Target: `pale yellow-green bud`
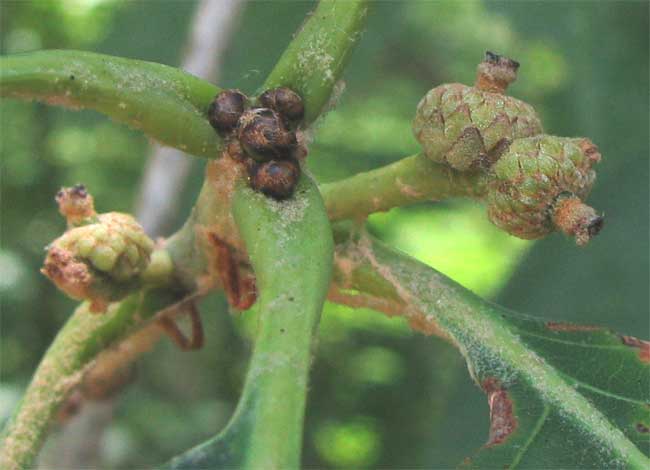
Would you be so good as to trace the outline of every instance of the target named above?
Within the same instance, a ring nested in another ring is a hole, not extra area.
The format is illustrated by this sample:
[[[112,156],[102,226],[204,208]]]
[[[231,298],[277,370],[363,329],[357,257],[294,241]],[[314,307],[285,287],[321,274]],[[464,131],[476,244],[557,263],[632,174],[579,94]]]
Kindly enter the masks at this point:
[[[109,302],[121,299],[138,285],[140,276],[148,266],[154,246],[153,242],[144,232],[142,228],[130,215],[114,212],[98,215],[96,222],[72,228],[66,232],[49,246],[42,272],[47,276],[62,290],[72,298],[90,300],[94,311],[103,311]]]

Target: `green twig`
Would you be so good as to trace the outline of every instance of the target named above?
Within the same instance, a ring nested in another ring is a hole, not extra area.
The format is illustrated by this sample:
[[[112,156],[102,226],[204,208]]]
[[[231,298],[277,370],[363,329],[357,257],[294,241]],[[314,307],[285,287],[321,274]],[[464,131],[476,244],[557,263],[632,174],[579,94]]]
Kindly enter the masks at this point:
[[[39,99],[52,104],[93,109],[142,130],[151,137],[166,144],[200,156],[215,157],[221,141],[205,119],[205,112],[210,102],[219,89],[210,84],[176,69],[158,64],[77,51],[43,51],[0,58],[0,96],[24,99]],[[306,123],[311,122],[322,109],[332,91],[333,80],[323,80],[324,76],[338,79],[349,54],[360,36],[367,10],[365,1],[330,1],[321,3],[291,44],[263,87],[284,85],[294,88],[302,95],[307,107]],[[365,216],[371,213],[426,200],[437,200],[457,196],[481,197],[484,187],[478,174],[457,172],[419,156],[412,156],[394,163],[341,181],[323,185],[322,189],[330,215],[334,220]],[[317,61],[314,46],[322,45],[322,57],[337,57],[326,71],[318,67],[328,62]]]
[[[320,186],[331,221],[352,218],[362,218],[372,213],[424,201],[435,201],[453,197],[463,196],[480,197],[483,191],[483,177],[480,173],[462,172],[454,170],[448,166],[433,162],[421,154],[402,159],[394,163],[338,181]]]
[[[261,89],[267,89],[280,86],[287,86],[301,95],[305,105],[305,124],[311,123],[319,116],[330,99],[333,89],[341,75],[350,55],[360,38],[364,27],[368,8],[368,0],[322,0],[298,32],[279,60]]]
[[[88,311],[88,303],[80,305],[59,333],[45,355],[34,375],[31,382],[14,415],[3,431],[0,446],[0,467],[4,470],[18,470],[29,468],[37,454],[47,433],[51,421],[71,390],[79,384],[85,371],[99,353],[115,344],[162,308],[173,303],[176,299],[166,290],[150,290],[134,294],[119,303],[113,304],[105,314],[94,314]]]
[[[30,100],[37,100],[74,109],[93,109],[142,131],[163,144],[174,147],[191,154],[215,159],[221,140],[210,126],[205,116],[209,103],[219,91],[217,87],[178,69],[159,64],[80,51],[48,50],[0,57],[0,96]]]
[[[254,268],[259,295],[257,306],[260,312],[257,337],[242,396],[235,414],[226,429],[217,437],[173,460],[169,465],[173,468],[209,468],[217,467],[299,469],[305,401],[313,338],[330,282],[333,247],[331,232],[324,206],[316,185],[304,174],[293,198],[280,204],[242,185],[237,188],[233,204],[234,214]]]

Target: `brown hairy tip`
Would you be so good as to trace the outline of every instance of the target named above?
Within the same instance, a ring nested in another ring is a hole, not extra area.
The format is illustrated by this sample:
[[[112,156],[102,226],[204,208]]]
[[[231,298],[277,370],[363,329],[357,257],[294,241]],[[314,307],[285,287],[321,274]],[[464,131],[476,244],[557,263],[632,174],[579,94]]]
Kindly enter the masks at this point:
[[[592,164],[600,162],[602,156],[597,146],[591,140],[584,138],[579,142],[579,146],[581,150]]]
[[[71,252],[55,246],[49,250],[41,272],[46,276],[61,290],[71,297],[78,300],[87,298],[88,294],[88,290],[92,281],[92,276],[85,263],[75,260]]]
[[[594,237],[600,232],[604,224],[604,217],[596,213],[594,209],[582,202],[578,197],[571,195],[560,195],[554,206],[552,216],[552,220],[555,226],[567,235],[575,237],[577,246],[584,246]]]
[[[69,224],[74,225],[85,219],[95,216],[94,201],[92,197],[87,191],[86,187],[82,184],[77,184],[71,187],[63,188],[57,192],[55,199],[59,207],[59,211],[67,220]]]
[[[481,90],[496,93],[504,94],[509,84],[515,81],[517,77],[517,71],[520,65],[517,61],[486,50],[484,61],[478,65],[475,87]]]

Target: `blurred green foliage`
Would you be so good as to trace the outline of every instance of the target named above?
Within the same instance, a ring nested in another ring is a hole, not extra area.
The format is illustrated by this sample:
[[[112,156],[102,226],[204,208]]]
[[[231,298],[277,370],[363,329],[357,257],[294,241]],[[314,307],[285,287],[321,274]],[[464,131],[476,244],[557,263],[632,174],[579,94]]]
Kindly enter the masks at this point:
[[[490,225],[481,206],[465,201],[425,204],[371,217],[371,230],[391,244],[433,266],[477,292],[521,311],[556,319],[605,324],[625,333],[645,337],[649,336],[649,241],[648,2],[376,2],[364,37],[346,74],[346,91],[333,111],[316,124],[309,166],[320,181],[330,181],[384,164],[418,151],[409,126],[417,102],[428,89],[443,82],[473,83],[475,67],[486,48],[517,58],[522,65],[512,93],[537,107],[550,134],[589,136],[599,145],[604,156],[591,202],[608,217],[603,234],[582,251],[558,234],[536,243],[511,238]],[[304,461],[310,467],[452,467],[486,440],[488,420],[484,395],[471,383],[461,357],[444,341],[413,334],[401,320],[392,320],[372,312],[328,305],[324,314],[308,403]],[[74,306],[38,273],[44,246],[65,228],[51,198],[60,186],[83,181],[95,195],[99,211],[132,209],[149,146],[145,137],[91,112],[74,113],[41,105],[4,101],[0,105],[2,159],[0,281],[2,323],[0,419],[8,414],[47,346]],[[181,353],[165,340],[137,364],[136,380],[119,396],[97,457],[104,468],[138,467],[161,462],[212,434],[226,422],[236,403],[246,366],[253,317],[230,317],[223,297],[214,295],[201,303],[208,344],[198,353]],[[114,0],[12,1],[0,2],[0,49],[5,53],[52,48],[83,49],[176,65],[180,62],[195,1],[131,2]],[[246,6],[226,57],[220,85],[255,91],[313,4],[309,2],[251,2]],[[184,193],[176,227],[184,220],[201,183],[203,162],[195,159],[195,169]]]

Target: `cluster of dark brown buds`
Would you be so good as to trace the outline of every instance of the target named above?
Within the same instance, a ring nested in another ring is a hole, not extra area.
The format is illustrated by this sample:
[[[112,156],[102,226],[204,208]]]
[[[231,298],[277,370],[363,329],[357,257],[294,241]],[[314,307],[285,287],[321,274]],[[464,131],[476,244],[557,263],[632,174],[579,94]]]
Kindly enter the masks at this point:
[[[304,107],[301,97],[289,88],[280,87],[265,91],[255,101],[256,106],[250,106],[250,99],[238,90],[224,90],[215,97],[208,110],[208,116],[211,126],[227,141],[226,150],[230,156],[241,160],[247,167],[252,188],[278,200],[283,200],[292,196],[301,172],[299,160],[304,154],[304,149],[299,145],[295,130],[304,116]]]

